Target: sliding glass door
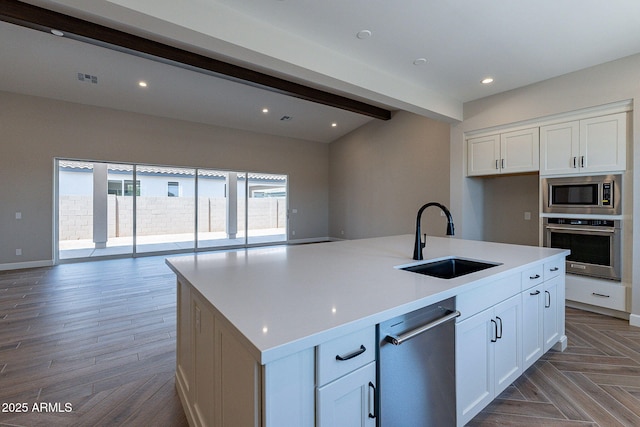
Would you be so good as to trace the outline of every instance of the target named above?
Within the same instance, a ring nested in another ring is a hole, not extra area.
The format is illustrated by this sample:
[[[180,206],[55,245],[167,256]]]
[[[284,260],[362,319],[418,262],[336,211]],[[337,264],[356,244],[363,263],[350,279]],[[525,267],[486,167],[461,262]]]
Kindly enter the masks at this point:
[[[111,256],[133,256],[137,254],[164,253],[239,247],[287,241],[287,175],[279,175],[152,165],[125,164],[71,160],[57,160],[57,214],[58,260]]]
[[[287,207],[287,180],[285,175],[278,175],[249,173],[247,183],[247,232],[249,244],[259,244],[286,241]]]
[[[136,170],[136,180],[140,182],[139,192],[135,197],[136,253],[180,251],[195,248],[195,203],[196,199],[195,186],[195,169],[159,166],[137,165]]]
[[[61,160],[57,162],[58,186],[58,196],[57,200],[58,210],[57,220],[58,236],[58,259],[68,259],[133,254],[133,165],[100,163],[65,160]]]
[[[202,249],[245,245],[244,233],[245,229],[242,220],[242,201],[244,197],[244,180],[239,178],[245,174],[234,172],[204,169],[199,169],[197,185],[198,191],[198,248]]]

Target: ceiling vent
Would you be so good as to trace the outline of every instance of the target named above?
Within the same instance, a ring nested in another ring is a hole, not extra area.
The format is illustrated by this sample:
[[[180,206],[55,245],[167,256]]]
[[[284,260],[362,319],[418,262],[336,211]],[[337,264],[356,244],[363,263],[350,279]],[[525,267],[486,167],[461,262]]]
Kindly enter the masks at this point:
[[[293,117],[285,115],[280,118],[281,121],[291,121]]]
[[[96,84],[98,83],[98,79],[97,76],[81,73],[77,73],[78,80],[91,83]]]

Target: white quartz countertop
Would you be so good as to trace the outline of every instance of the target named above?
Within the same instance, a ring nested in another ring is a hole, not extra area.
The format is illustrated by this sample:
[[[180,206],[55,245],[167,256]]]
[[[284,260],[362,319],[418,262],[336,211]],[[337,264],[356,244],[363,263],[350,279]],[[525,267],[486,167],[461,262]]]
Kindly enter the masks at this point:
[[[452,279],[441,279],[400,270],[393,267],[414,263],[412,259],[414,235],[397,236],[314,244],[250,249],[246,250],[189,255],[167,259],[168,266],[190,284],[242,335],[257,360],[264,364],[346,334],[434,303],[525,269],[530,265],[555,256],[566,256],[569,252],[564,250],[473,241],[450,238],[427,237],[427,246],[424,250],[424,261],[451,256],[455,256],[503,264],[485,270]]]

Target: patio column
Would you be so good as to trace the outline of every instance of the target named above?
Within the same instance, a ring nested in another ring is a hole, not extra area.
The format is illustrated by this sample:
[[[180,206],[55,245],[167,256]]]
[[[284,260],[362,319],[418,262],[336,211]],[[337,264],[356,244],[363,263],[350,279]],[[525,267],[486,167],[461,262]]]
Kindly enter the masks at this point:
[[[238,207],[237,198],[237,173],[233,172],[229,172],[227,176],[226,220],[226,231],[229,239],[236,239],[238,229],[237,220],[237,211]]]
[[[108,168],[107,164],[101,163],[93,163],[93,241],[96,249],[106,248],[108,233],[108,223],[107,219],[108,213]]]

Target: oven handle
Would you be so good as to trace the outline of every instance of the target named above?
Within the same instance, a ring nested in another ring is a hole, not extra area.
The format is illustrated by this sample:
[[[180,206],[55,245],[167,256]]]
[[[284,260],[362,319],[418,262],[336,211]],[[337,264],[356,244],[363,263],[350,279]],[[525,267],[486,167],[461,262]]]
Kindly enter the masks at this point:
[[[547,224],[546,229],[550,230],[563,231],[578,231],[596,233],[600,232],[605,233],[615,233],[617,229],[608,227],[606,228],[599,228],[595,229],[587,228],[580,228],[578,227],[574,228],[570,227],[566,227],[548,226]]]

